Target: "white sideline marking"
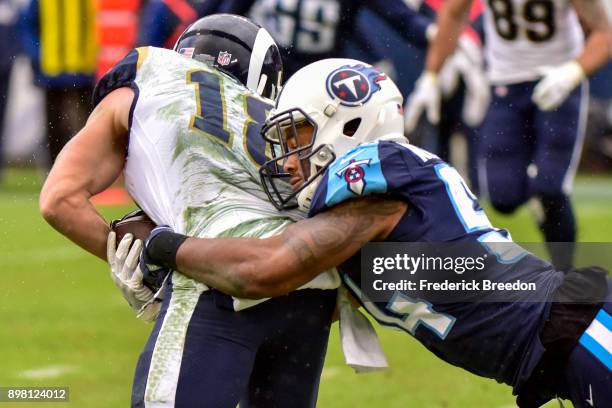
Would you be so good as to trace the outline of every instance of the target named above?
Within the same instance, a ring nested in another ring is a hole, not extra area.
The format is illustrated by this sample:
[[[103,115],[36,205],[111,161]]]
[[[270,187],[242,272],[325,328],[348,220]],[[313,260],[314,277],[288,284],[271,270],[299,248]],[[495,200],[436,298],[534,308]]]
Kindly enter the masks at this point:
[[[77,367],[68,365],[56,365],[52,366],[31,369],[20,372],[18,375],[20,378],[29,379],[50,379],[59,377],[63,375],[77,371]]]

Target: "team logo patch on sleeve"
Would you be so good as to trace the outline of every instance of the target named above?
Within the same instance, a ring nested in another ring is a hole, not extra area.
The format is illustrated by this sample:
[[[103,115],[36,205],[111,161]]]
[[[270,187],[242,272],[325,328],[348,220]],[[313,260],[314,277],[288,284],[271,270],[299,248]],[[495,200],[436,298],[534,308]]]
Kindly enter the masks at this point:
[[[383,194],[387,192],[387,182],[382,170],[381,164],[378,154],[378,144],[369,144],[360,146],[335,161],[330,167],[327,174],[327,180],[325,194],[325,206],[330,207],[350,199],[367,196],[375,194]]]
[[[387,78],[385,74],[372,67],[367,67],[361,64],[351,66],[347,65],[337,69],[330,74],[327,79],[327,90],[331,97],[339,99],[342,105],[349,106],[358,106],[368,101],[373,93],[377,92],[380,88],[379,82]]]
[[[366,186],[365,175],[365,169],[361,166],[370,166],[371,159],[355,161],[353,158],[350,163],[335,173],[339,177],[343,177],[347,184],[348,190],[356,195],[362,195]]]

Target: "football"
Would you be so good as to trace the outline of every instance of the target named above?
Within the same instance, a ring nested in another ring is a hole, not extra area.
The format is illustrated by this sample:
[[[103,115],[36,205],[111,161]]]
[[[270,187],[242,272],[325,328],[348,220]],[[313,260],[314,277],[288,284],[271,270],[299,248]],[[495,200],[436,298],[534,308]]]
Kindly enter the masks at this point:
[[[145,241],[149,235],[152,229],[156,227],[156,224],[141,210],[135,210],[125,215],[120,219],[112,221],[110,226],[112,231],[116,232],[116,244],[118,245],[126,234],[130,233],[137,239]]]

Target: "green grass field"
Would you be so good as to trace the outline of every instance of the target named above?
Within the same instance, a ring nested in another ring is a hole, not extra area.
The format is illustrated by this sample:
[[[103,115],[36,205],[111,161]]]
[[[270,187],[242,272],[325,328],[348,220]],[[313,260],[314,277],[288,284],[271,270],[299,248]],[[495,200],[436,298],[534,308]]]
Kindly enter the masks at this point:
[[[111,282],[106,265],[83,251],[52,230],[39,216],[37,202],[40,185],[39,176],[30,170],[10,170],[0,189],[0,262],[2,266],[0,297],[0,386],[70,386],[70,403],[48,405],[72,407],[128,407],[133,367],[151,328],[135,319],[131,311]],[[319,407],[506,407],[513,406],[513,398],[508,387],[475,376],[440,361],[407,335],[387,329],[378,330],[392,368],[384,372],[356,376],[343,362],[336,328],[334,328],[321,384]],[[575,201],[578,214],[581,241],[612,242],[612,178],[581,178],[576,181]],[[541,240],[526,208],[511,217],[503,217],[490,213],[495,226],[510,228],[516,241],[532,242]],[[109,218],[120,216],[132,207],[114,207],[100,209]],[[14,407],[41,406],[36,404],[20,403]],[[0,403],[0,407],[10,407],[9,403]]]

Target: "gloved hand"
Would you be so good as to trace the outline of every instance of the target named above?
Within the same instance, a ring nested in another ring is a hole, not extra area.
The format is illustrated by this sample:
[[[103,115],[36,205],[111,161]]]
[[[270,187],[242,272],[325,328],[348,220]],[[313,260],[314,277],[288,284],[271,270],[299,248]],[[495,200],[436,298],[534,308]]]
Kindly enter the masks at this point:
[[[439,78],[441,92],[444,98],[449,98],[453,96],[457,90],[459,84],[459,80],[462,79],[465,86],[465,95],[463,104],[462,117],[463,121],[470,127],[476,127],[481,124],[485,116],[489,106],[491,97],[489,84],[484,71],[484,59],[482,53],[482,47],[466,35],[462,35],[459,40],[459,46],[453,55],[449,58],[440,71]]]
[[[110,231],[107,241],[107,259],[111,269],[111,277],[115,285],[121,292],[123,296],[134,311],[139,319],[149,322],[154,321],[159,313],[161,306],[161,299],[155,297],[155,293],[143,284],[142,280],[143,276],[139,266],[139,258],[142,251],[142,241],[136,240],[132,246],[133,236],[130,234],[126,234],[121,241],[118,248],[116,244],[116,235],[114,231]]]
[[[406,132],[411,132],[415,129],[421,114],[425,111],[429,122],[435,125],[439,123],[440,117],[440,106],[441,92],[438,77],[436,73],[429,71],[425,71],[416,82],[414,91],[408,98],[405,114],[405,128]]]
[[[151,241],[160,233],[166,231],[173,232],[172,228],[166,225],[162,225],[154,228],[150,233],[144,245],[144,249],[141,253],[139,262],[140,268],[143,274],[143,283],[153,291],[157,292],[162,286],[166,278],[172,270],[166,267],[159,266],[149,259],[147,250]]]
[[[532,101],[543,111],[550,111],[555,109],[563,103],[569,95],[582,81],[586,76],[584,71],[580,64],[576,61],[570,61],[560,66],[554,67],[546,67],[542,70],[544,74],[543,78],[539,81],[534,90],[532,97]]]

